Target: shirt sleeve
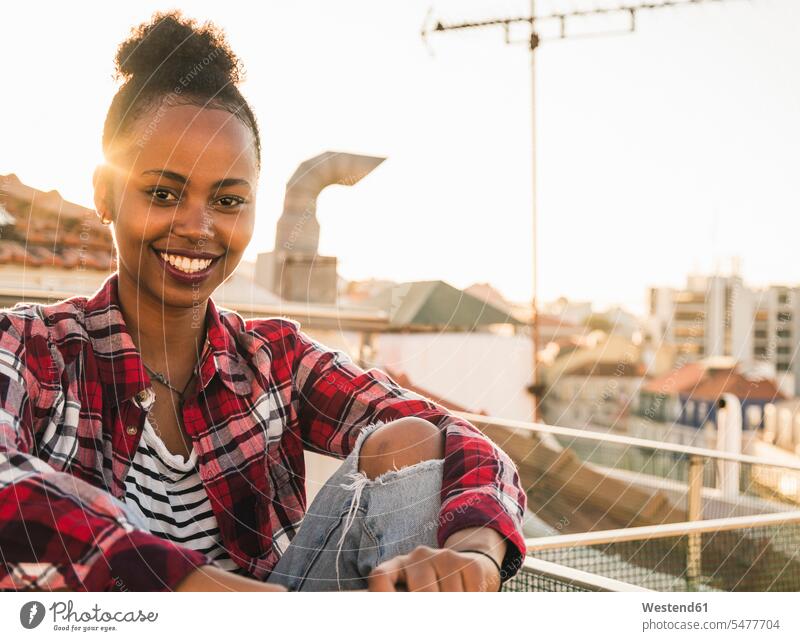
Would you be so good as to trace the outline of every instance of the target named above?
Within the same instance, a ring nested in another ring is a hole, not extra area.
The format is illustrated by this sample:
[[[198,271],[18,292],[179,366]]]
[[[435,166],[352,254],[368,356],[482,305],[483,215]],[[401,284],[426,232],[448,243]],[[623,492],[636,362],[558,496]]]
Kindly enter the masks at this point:
[[[38,336],[27,341],[4,314],[0,319],[0,590],[139,591],[171,591],[193,568],[212,563],[204,554],[179,546],[136,528],[129,522],[122,507],[110,494],[70,474],[58,471],[35,455],[37,431],[46,424],[48,407],[41,407],[40,386],[26,364],[32,358],[50,359],[46,338]]]
[[[306,449],[341,457],[349,455],[362,428],[379,421],[388,421],[408,416],[423,418],[437,426],[445,435],[445,458],[437,539],[440,546],[456,531],[470,527],[485,526],[496,530],[508,543],[502,566],[503,580],[509,579],[520,569],[526,552],[522,528],[526,497],[513,461],[477,428],[431,400],[401,387],[385,373],[375,368],[364,370],[358,367],[345,352],[327,348],[301,331],[298,324],[293,323],[294,358],[293,381],[301,432]]]

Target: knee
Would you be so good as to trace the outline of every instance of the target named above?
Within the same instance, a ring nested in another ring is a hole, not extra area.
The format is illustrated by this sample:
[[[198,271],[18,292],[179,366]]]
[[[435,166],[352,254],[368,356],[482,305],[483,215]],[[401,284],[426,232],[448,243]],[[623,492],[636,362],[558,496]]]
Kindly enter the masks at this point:
[[[386,424],[378,428],[363,440],[359,455],[359,470],[372,479],[386,472],[418,463],[427,460],[444,458],[444,435],[441,430],[427,420],[411,417],[405,417]]]

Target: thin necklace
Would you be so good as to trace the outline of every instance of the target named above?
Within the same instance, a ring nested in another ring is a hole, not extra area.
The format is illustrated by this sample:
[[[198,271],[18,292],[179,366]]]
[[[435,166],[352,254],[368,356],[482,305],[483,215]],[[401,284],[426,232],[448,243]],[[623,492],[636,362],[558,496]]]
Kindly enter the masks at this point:
[[[178,394],[180,399],[182,400],[185,393],[198,371],[200,364],[204,359],[209,347],[208,341],[206,337],[205,348],[197,363],[193,369],[192,374],[189,378],[184,387],[183,390],[179,390],[171,384],[167,378],[163,373],[156,371],[151,368],[142,360],[142,363],[152,377],[154,379],[171,390]]]

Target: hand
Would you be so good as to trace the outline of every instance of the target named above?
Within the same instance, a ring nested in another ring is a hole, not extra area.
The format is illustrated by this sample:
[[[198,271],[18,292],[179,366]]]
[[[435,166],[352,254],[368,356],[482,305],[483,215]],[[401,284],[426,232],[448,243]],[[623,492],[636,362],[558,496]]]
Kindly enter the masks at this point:
[[[186,576],[176,587],[175,592],[223,592],[227,591],[234,592],[283,592],[287,591],[284,586],[273,583],[266,583],[240,576],[211,565],[206,565],[195,569]]]
[[[375,567],[368,578],[368,591],[446,591],[451,592],[472,591],[491,591],[495,592],[499,589],[501,578],[495,565],[485,555],[469,552],[464,553],[448,548],[437,549],[421,545],[408,554],[395,557]]]

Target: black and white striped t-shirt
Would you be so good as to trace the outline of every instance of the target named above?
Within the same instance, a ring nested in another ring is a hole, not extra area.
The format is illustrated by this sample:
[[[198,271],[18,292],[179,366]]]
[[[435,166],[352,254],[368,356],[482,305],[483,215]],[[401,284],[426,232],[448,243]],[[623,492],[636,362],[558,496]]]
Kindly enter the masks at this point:
[[[229,556],[221,541],[218,525],[199,474],[196,450],[193,449],[188,460],[181,455],[172,454],[146,419],[142,435],[130,468],[125,480],[126,492],[125,502],[133,512],[142,517],[152,534],[208,555],[219,568],[240,574],[241,569]]]

